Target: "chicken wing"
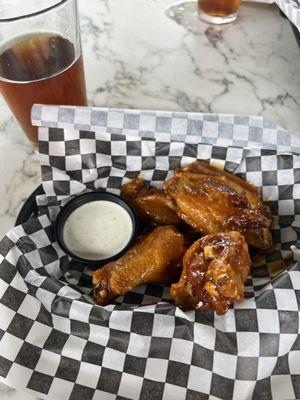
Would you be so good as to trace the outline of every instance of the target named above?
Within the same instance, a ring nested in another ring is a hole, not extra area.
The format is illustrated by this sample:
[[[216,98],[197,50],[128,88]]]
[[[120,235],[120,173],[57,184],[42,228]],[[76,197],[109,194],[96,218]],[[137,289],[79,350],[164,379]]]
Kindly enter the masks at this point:
[[[225,233],[220,233],[208,235],[195,242],[187,251],[183,259],[183,271],[179,282],[171,286],[170,293],[176,304],[189,309],[203,310],[214,309],[218,315],[222,315],[226,313],[230,305],[234,301],[242,302],[244,295],[244,282],[249,272],[250,266],[250,259],[248,251],[248,247],[244,237],[238,232],[232,231]]]
[[[101,305],[105,305],[112,299],[120,295],[124,295],[130,291],[136,286],[149,283],[164,283],[171,282],[178,279],[182,266],[182,260],[185,250],[185,240],[183,235],[173,226],[162,226],[156,228],[150,233],[139,238],[133,246],[118,260],[110,263],[104,266],[93,273],[94,301]]]
[[[258,191],[256,187],[245,180],[237,176],[226,171],[213,166],[202,161],[196,161],[180,169],[179,168],[175,170],[175,175],[180,173],[180,171],[213,176],[217,177],[223,182],[238,193],[245,193],[248,201],[251,208],[261,208],[261,201],[259,197]]]
[[[146,182],[141,179],[137,178],[122,186],[121,191],[122,196],[132,205],[141,219],[145,222],[152,225],[175,225],[180,223],[180,218],[177,216],[175,204],[172,198],[167,195],[163,191],[153,187],[148,188]]]
[[[270,247],[272,243],[272,237],[269,229],[272,221],[269,210],[263,206],[259,197],[257,189],[249,183],[238,177],[198,161],[182,169],[175,170],[174,177],[165,182],[164,187],[166,191],[175,201],[178,216],[195,229],[205,234],[208,234],[233,230],[241,232],[246,238],[248,244],[264,249]]]

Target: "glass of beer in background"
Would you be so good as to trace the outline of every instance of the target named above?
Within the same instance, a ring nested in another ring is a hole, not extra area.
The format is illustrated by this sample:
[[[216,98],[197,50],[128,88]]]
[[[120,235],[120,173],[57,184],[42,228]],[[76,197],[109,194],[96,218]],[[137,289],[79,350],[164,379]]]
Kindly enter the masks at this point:
[[[217,24],[222,24],[231,22],[235,20],[237,16],[237,11],[240,4],[240,0],[198,0],[199,17],[203,20],[210,23]]]
[[[87,103],[83,61],[82,56],[77,3],[77,0],[0,0],[0,92],[31,142],[36,147],[38,143],[38,137],[37,128],[31,125],[31,108],[34,103],[72,105],[85,106]]]

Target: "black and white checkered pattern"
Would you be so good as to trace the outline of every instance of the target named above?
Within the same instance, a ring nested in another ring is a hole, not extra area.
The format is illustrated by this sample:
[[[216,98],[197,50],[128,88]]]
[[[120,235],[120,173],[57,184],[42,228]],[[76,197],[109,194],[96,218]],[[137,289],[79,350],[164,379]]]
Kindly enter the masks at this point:
[[[281,10],[292,23],[296,26],[300,33],[300,1],[298,0],[275,0],[277,4]]]
[[[41,398],[77,400],[136,399],[191,400],[213,399],[232,400],[264,399],[283,400],[300,398],[300,344],[299,327],[300,275],[298,262],[294,262],[291,245],[295,246],[294,259],[300,258],[297,248],[300,232],[300,160],[296,151],[300,146],[300,140],[260,118],[203,114],[171,113],[38,106],[33,109],[33,118],[40,126],[40,147],[43,182],[46,195],[38,198],[41,216],[13,229],[5,236],[0,245],[0,380],[19,389],[25,389]],[[91,271],[86,266],[70,261],[54,240],[52,222],[59,208],[71,197],[85,190],[100,189],[118,193],[121,184],[141,172],[144,178],[159,187],[175,168],[195,160],[202,159],[222,165],[229,171],[242,175],[260,188],[275,217],[273,233],[275,245],[271,252],[255,258],[252,273],[246,281],[245,300],[231,308],[225,316],[220,317],[211,312],[184,312],[172,303],[168,287],[156,285],[142,286],[106,307],[94,306],[91,302]],[[266,145],[259,140],[273,137],[271,144]]]

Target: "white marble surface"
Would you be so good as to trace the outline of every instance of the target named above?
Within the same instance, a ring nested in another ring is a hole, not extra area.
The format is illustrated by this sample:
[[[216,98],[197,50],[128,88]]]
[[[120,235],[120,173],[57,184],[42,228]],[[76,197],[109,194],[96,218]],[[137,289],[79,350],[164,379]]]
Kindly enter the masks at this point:
[[[195,21],[196,32],[187,29],[166,15],[166,9],[177,1],[169,0],[79,0],[81,15],[82,36],[89,101],[92,105],[131,108],[176,110],[255,114],[263,115],[290,130],[300,134],[300,52],[288,22],[280,16],[277,6],[242,3],[238,20],[229,26],[215,27]],[[13,225],[20,206],[26,198],[40,182],[38,158],[13,119],[4,102],[0,98],[0,232],[1,236]],[[33,398],[0,385],[0,400],[28,400]]]

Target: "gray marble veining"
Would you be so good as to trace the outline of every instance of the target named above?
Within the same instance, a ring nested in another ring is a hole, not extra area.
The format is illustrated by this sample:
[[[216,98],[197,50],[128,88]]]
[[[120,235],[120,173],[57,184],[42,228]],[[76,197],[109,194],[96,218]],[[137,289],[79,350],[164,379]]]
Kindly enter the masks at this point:
[[[197,20],[192,12],[193,3],[189,4],[192,28],[185,27],[187,21],[182,17],[174,20],[166,11],[178,1],[170,0],[79,0],[82,38],[89,101],[91,105],[114,107],[235,113],[261,115],[300,135],[300,52],[287,19],[281,18],[277,6],[248,3],[241,4],[238,21],[227,26],[213,27]],[[40,182],[38,157],[13,119],[2,98],[0,104],[0,175],[1,179],[0,194],[0,230],[1,236],[12,226],[22,203]],[[29,400],[33,397],[19,393],[0,385],[0,399],[5,400]]]

